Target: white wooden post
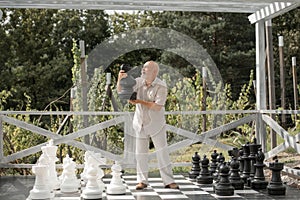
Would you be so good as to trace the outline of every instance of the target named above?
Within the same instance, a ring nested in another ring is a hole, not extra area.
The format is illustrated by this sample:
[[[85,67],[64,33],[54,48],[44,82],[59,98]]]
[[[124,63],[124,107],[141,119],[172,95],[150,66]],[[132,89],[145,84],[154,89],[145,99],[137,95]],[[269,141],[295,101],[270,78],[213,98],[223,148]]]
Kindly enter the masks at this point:
[[[130,167],[131,166],[135,166],[135,148],[136,140],[135,133],[133,129],[132,122],[133,117],[133,113],[127,112],[124,116],[124,154],[123,161],[122,165]]]
[[[81,83],[82,89],[81,87],[82,95],[82,101],[83,111],[88,111],[87,96],[87,82],[86,67],[85,50],[85,46],[84,41],[81,40],[79,43],[80,45],[81,57],[80,55],[81,61]],[[84,128],[88,127],[88,115],[83,115],[83,126]],[[84,141],[86,144],[90,144],[90,140],[89,135],[85,135],[84,137]]]
[[[3,146],[4,145],[3,138],[3,128],[2,119],[0,116],[0,162],[2,162],[4,156],[3,149],[4,151]]]
[[[271,19],[266,21],[266,40],[267,48],[266,46],[267,56],[268,81],[269,101],[269,108],[270,110],[274,110],[276,107],[275,98],[276,100],[275,91],[275,82],[274,67],[273,50],[273,46],[272,27],[272,23]],[[277,135],[271,128],[270,130],[270,134],[269,134],[271,138],[271,147],[274,148],[277,146]],[[271,114],[271,118],[274,119],[275,119],[275,115],[273,114]]]
[[[259,21],[255,24],[256,32],[256,89],[257,87],[256,104],[257,110],[260,111],[266,109],[266,79],[265,61],[266,57],[265,46],[265,23],[262,19],[261,21]],[[259,112],[257,116],[256,125],[256,135],[257,141],[262,145],[262,149],[265,153],[266,151],[266,130],[265,125],[262,118],[262,113]]]

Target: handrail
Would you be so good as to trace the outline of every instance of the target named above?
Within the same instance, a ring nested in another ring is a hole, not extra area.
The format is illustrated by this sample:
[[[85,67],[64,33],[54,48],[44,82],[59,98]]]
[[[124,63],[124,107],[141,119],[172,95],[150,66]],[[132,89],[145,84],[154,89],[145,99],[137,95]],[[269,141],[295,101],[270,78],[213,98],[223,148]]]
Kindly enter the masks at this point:
[[[46,145],[45,143],[27,149],[7,156],[3,156],[3,122],[17,126],[39,134],[44,135],[54,140],[54,144],[58,144],[65,143],[79,148],[85,150],[91,150],[96,152],[100,152],[103,156],[107,157],[113,160],[121,160],[124,162],[124,166],[132,166],[134,159],[134,151],[133,147],[127,145],[125,138],[124,151],[126,155],[122,156],[110,153],[103,150],[74,140],[75,138],[80,137],[98,130],[124,122],[126,127],[124,130],[124,137],[134,137],[128,132],[132,132],[132,126],[130,118],[123,116],[134,114],[131,112],[113,112],[91,111],[50,111],[0,111],[0,168],[11,167],[18,167],[18,164],[9,164],[10,161],[38,152],[41,146]],[[300,132],[294,136],[290,136],[288,132],[281,127],[278,123],[268,116],[268,114],[300,114],[300,110],[216,110],[207,110],[205,111],[166,111],[164,115],[197,115],[210,114],[214,115],[251,114],[239,119],[204,132],[200,134],[198,134],[167,124],[167,130],[186,137],[186,139],[169,146],[169,151],[174,151],[192,144],[198,142],[206,143],[208,145],[216,145],[227,150],[233,147],[223,144],[216,140],[215,137],[225,131],[233,129],[241,125],[257,120],[259,114],[263,120],[263,123],[273,129],[277,134],[285,139],[284,144],[279,145],[276,147],[265,153],[267,159],[290,147],[294,148],[300,154],[300,146],[298,143],[300,139]],[[85,128],[69,134],[67,136],[63,136],[25,122],[9,117],[11,115],[65,115],[69,116],[74,115],[96,115],[94,116],[107,115],[114,116],[114,118]],[[32,166],[29,164],[20,164],[20,166]],[[150,158],[154,158],[154,153],[150,153]],[[294,174],[300,174],[299,169],[296,173],[293,169]],[[181,166],[177,162],[176,165]]]

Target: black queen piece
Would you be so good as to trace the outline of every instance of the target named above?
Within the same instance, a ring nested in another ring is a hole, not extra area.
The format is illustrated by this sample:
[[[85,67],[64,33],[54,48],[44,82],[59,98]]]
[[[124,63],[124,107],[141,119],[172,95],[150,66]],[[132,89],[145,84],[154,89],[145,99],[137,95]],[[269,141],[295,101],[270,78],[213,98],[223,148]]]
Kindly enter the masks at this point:
[[[133,91],[133,87],[136,83],[136,81],[132,76],[130,72],[131,66],[128,64],[122,64],[120,68],[120,70],[124,70],[125,73],[127,73],[127,77],[120,80],[121,91],[118,93],[120,100],[124,103],[126,103],[128,99],[129,100],[136,100],[136,92]]]

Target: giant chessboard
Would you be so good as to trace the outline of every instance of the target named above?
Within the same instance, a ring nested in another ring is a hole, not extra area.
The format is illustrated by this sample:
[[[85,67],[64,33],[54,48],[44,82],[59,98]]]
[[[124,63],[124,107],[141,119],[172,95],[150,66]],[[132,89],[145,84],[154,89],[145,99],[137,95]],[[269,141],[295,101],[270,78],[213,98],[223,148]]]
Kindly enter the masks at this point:
[[[188,199],[199,200],[228,199],[232,200],[239,199],[258,199],[262,200],[269,199],[300,199],[300,193],[299,190],[287,187],[286,195],[280,196],[274,196],[268,195],[267,190],[257,191],[247,187],[243,190],[235,190],[234,195],[232,196],[220,196],[216,195],[213,191],[213,185],[200,185],[194,180],[189,179],[188,176],[182,175],[174,175],[175,179],[175,182],[179,185],[180,189],[179,190],[169,189],[164,188],[162,180],[159,176],[149,178],[149,184],[147,188],[143,190],[135,190],[136,180],[136,175],[125,175],[122,177],[126,186],[126,194],[122,195],[109,195],[104,192],[102,196],[102,200],[113,200],[117,199],[128,200],[158,200],[162,199],[169,200],[180,200]],[[55,200],[82,200],[80,192],[71,194],[64,194],[59,191],[55,191]],[[110,183],[111,179],[110,177],[104,177],[103,182],[107,185]],[[298,193],[299,195],[294,195]]]

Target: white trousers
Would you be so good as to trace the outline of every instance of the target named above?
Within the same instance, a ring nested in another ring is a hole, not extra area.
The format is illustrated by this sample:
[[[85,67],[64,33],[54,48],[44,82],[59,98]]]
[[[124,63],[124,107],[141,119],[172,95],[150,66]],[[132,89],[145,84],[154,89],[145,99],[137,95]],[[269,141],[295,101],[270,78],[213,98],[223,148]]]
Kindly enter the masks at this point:
[[[137,169],[136,167],[137,173],[137,181],[138,183],[142,182],[143,183],[148,184],[148,177],[149,167],[148,163],[149,159],[148,157],[149,147],[149,140],[151,136],[151,138],[153,142],[158,162],[158,165],[161,177],[164,184],[167,185],[174,182],[171,163],[169,153],[167,147],[168,147],[167,142],[165,125],[158,133],[152,135],[145,133],[145,132],[142,127],[141,132],[137,134],[136,143],[136,151]]]

